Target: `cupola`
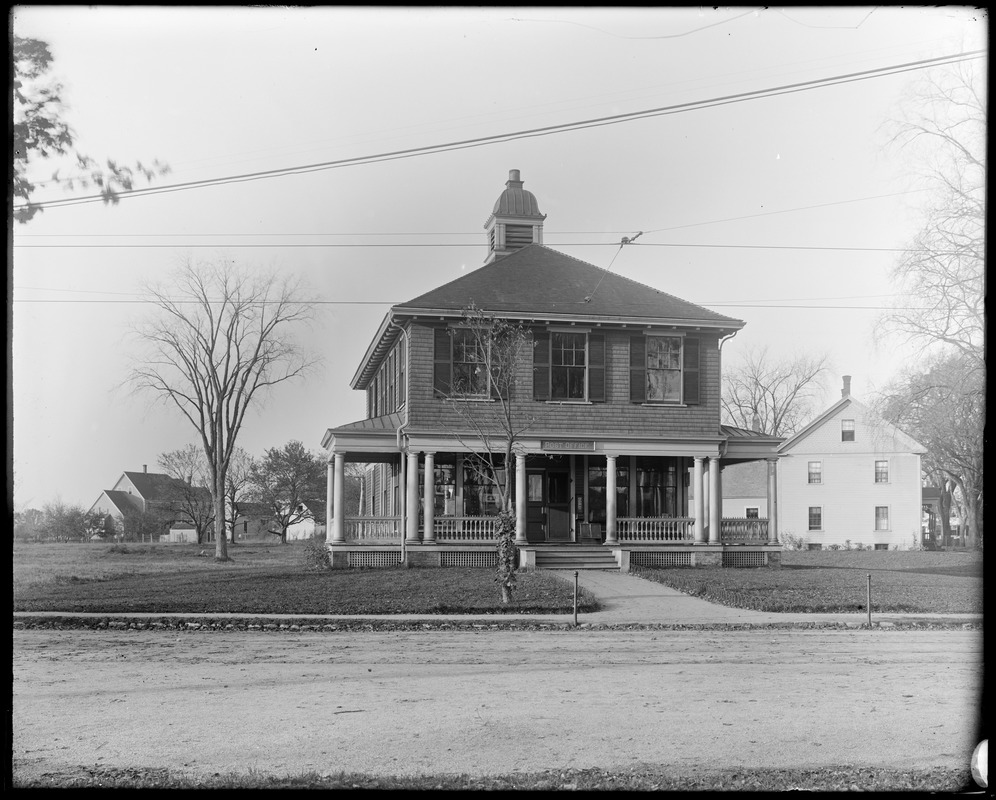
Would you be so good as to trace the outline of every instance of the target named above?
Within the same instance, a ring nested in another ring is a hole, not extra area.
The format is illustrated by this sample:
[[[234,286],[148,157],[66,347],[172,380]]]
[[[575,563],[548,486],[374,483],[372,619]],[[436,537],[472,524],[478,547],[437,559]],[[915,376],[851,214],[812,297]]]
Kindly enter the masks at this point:
[[[511,169],[505,189],[497,200],[492,213],[484,225],[488,239],[488,254],[486,264],[530,244],[542,244],[542,232],[545,215],[541,214],[535,196],[529,191],[524,189],[519,170]]]

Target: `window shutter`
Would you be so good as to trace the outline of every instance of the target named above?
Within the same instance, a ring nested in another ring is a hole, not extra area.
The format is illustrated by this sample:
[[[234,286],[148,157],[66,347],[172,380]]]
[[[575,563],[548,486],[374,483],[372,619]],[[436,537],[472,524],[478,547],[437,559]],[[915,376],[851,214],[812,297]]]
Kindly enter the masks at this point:
[[[684,344],[683,402],[688,405],[701,403],[700,368],[700,359],[701,339],[686,336]]]
[[[630,340],[630,402],[637,403],[642,403],[646,401],[646,344],[644,336],[632,336]]]
[[[434,357],[433,388],[436,395],[448,396],[451,392],[452,378],[451,343],[451,337],[447,328],[435,328],[434,333]]]
[[[533,396],[535,400],[545,400],[550,399],[550,336],[548,331],[538,330],[533,332],[534,345],[533,358]]]
[[[589,362],[588,371],[588,400],[594,402],[604,402],[606,398],[605,369],[605,334],[590,334],[588,338],[588,358]]]

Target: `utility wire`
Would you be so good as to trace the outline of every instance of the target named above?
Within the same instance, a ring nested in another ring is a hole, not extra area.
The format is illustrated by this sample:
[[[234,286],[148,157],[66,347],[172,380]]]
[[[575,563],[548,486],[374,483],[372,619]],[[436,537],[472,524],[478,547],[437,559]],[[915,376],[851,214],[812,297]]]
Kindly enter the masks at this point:
[[[639,111],[440,144],[364,156],[216,178],[121,192],[116,195],[118,199],[151,195],[307,173],[350,166],[402,159],[572,131],[673,114],[838,85],[983,57],[986,51],[978,50],[925,59],[873,69],[712,98]],[[102,195],[96,194],[62,200],[42,201],[30,204],[41,209],[105,201]],[[28,202],[12,206],[16,210],[28,207]]]
[[[289,249],[302,248],[415,248],[421,247],[442,248],[475,248],[484,247],[479,243],[247,243],[195,243],[173,244],[128,243],[82,244],[33,244],[23,245],[14,243],[14,247],[22,250],[31,249],[178,249],[223,248],[246,249],[271,248]],[[825,251],[905,253],[910,252],[929,252],[939,255],[955,255],[959,251],[938,251],[934,249],[837,246],[688,243],[657,243],[643,242],[640,247],[691,248],[745,249]],[[573,242],[569,243],[547,243],[551,246],[562,247],[623,247],[619,242]]]

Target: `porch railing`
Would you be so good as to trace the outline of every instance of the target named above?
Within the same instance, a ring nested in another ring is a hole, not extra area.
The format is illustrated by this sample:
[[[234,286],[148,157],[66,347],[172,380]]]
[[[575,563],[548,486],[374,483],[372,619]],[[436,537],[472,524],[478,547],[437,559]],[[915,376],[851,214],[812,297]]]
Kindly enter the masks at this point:
[[[433,521],[434,536],[437,541],[489,541],[495,538],[496,517],[436,517]]]
[[[648,517],[644,518],[617,518],[617,536],[620,542],[642,542],[671,541],[676,542],[693,541],[694,535],[694,518],[686,517]]]
[[[768,519],[750,518],[723,518],[721,522],[721,541],[725,543],[736,542],[748,542],[753,543],[764,542],[768,541]]]
[[[399,515],[391,517],[345,517],[344,522],[344,536],[347,541],[382,542],[400,542],[402,537],[402,519]]]

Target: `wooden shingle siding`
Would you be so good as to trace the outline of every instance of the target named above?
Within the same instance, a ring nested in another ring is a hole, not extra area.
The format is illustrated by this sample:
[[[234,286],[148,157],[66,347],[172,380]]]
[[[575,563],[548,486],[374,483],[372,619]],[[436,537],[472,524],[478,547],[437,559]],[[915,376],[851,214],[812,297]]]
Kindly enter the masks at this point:
[[[720,415],[719,400],[720,366],[717,336],[698,333],[700,402],[696,405],[675,406],[643,404],[631,401],[631,339],[644,340],[621,328],[592,334],[588,345],[596,336],[605,341],[594,345],[595,350],[605,349],[601,367],[596,367],[592,356],[589,374],[589,396],[593,400],[599,387],[595,369],[604,370],[604,402],[583,403],[549,402],[549,335],[545,329],[534,328],[535,345],[531,357],[527,356],[519,366],[516,385],[516,426],[527,428],[527,433],[576,434],[580,431],[609,434],[674,437],[716,436]],[[410,363],[411,372],[409,422],[414,430],[451,429],[462,421],[459,412],[445,397],[436,396],[435,344],[439,336],[446,336],[445,324],[416,323],[412,325]]]

